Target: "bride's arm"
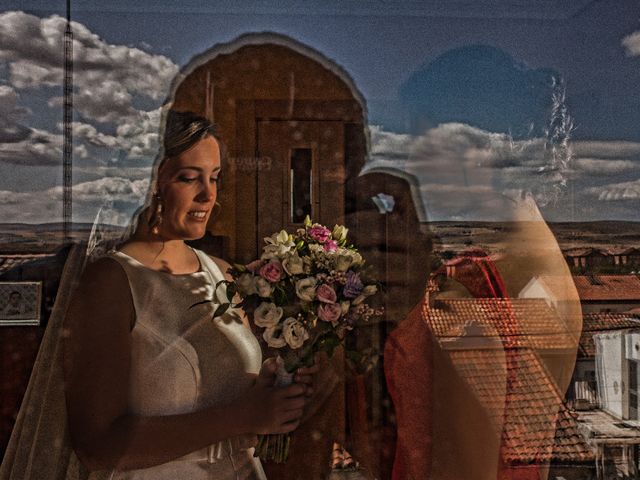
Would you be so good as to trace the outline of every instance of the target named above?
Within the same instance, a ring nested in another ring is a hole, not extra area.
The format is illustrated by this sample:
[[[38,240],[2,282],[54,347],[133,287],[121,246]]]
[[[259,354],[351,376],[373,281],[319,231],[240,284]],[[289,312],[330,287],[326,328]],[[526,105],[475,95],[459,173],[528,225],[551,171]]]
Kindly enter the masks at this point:
[[[116,468],[121,469],[145,468],[172,460],[216,442],[236,435],[292,431],[297,426],[305,401],[303,396],[304,386],[297,384],[281,389],[270,388],[267,381],[260,381],[269,375],[265,367],[252,388],[238,401],[232,405],[207,409],[187,414],[146,417],[130,414],[128,404],[129,376],[131,361],[131,331],[134,319],[134,309],[126,275],[120,265],[112,259],[104,258],[88,266],[74,295],[65,320],[64,359],[66,397],[71,438],[75,451],[86,466],[92,470]]]

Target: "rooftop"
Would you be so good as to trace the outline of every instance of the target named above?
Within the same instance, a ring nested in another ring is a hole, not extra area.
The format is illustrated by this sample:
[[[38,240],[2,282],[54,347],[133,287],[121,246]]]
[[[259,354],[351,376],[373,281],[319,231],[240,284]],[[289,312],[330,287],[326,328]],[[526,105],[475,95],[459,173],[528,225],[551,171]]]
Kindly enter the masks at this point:
[[[594,358],[596,353],[593,335],[598,333],[602,333],[613,330],[618,330],[630,328],[640,328],[640,314],[626,313],[590,313],[583,315],[583,327],[579,345],[578,356],[584,358]]]
[[[581,301],[640,301],[640,278],[635,275],[583,275],[573,277]]]
[[[557,314],[544,299],[530,298],[503,299],[499,298],[457,298],[453,299],[437,299],[433,307],[423,309],[423,316],[436,336],[442,341],[455,340],[463,338],[471,340],[473,336],[506,340],[506,345],[513,347],[528,347],[540,350],[575,348],[580,332],[571,332]],[[475,325],[480,328],[471,329],[469,325]]]
[[[594,460],[594,453],[580,433],[576,415],[567,408],[561,396],[535,351],[528,348],[516,348],[505,351],[487,349],[449,351],[451,358],[458,371],[497,426],[504,422],[502,454],[504,461],[513,464],[544,463],[550,461],[589,462]],[[505,378],[508,386],[505,399]],[[510,365],[507,371],[505,361]]]

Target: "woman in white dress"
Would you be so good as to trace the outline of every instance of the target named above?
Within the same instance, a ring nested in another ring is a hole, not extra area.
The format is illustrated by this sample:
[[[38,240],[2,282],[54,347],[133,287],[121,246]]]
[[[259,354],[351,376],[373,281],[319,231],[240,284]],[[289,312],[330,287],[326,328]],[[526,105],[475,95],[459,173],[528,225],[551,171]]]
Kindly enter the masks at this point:
[[[88,469],[115,479],[187,479],[264,478],[262,467],[252,454],[257,434],[290,432],[297,427],[311,389],[311,379],[317,368],[299,370],[291,387],[273,388],[275,366],[270,360],[261,365],[261,351],[242,311],[232,311],[213,320],[213,311],[227,298],[214,287],[224,276],[229,264],[187,246],[185,240],[201,238],[215,203],[221,168],[220,146],[209,121],[189,113],[168,112],[163,153],[158,166],[150,204],[139,216],[135,233],[128,241],[87,267],[72,300],[65,322],[64,366],[69,428],[75,452]]]

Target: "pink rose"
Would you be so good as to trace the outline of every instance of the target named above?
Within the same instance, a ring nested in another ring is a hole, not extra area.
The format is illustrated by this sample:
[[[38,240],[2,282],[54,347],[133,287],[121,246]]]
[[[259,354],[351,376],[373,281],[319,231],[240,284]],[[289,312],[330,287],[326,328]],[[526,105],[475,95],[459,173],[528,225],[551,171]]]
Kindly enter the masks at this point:
[[[308,232],[311,237],[320,243],[325,243],[329,239],[331,235],[331,231],[325,227],[317,224],[310,228]]]
[[[327,240],[324,244],[324,251],[329,252],[333,252],[337,250],[337,243],[333,240]]]
[[[317,313],[319,318],[324,321],[334,323],[332,322],[336,322],[341,315],[341,305],[333,303],[333,304],[329,303],[327,304],[323,304],[318,307]]]
[[[272,283],[278,282],[282,277],[283,269],[281,263],[277,261],[272,260],[261,267],[259,271],[260,276]]]
[[[337,297],[336,293],[332,287],[326,284],[321,284],[316,290],[316,298],[320,301],[326,303],[332,304],[336,302]]]

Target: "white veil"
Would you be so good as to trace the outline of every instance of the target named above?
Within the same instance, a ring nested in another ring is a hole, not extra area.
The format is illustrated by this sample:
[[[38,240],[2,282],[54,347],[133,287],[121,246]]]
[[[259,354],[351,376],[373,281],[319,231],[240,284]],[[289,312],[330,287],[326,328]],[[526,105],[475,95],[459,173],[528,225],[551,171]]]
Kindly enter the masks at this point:
[[[62,351],[63,321],[70,298],[85,262],[85,245],[77,244],[71,248],[63,271],[57,296],[33,369],[27,389],[0,470],[0,480],[45,480],[72,479],[83,480],[88,478],[88,473],[78,460],[71,447],[67,426],[62,359]]]
[[[98,480],[105,472],[88,472],[74,453],[69,436],[64,384],[63,355],[64,320],[69,303],[86,263],[97,258],[132,236],[145,210],[151,203],[160,161],[165,156],[162,141],[153,164],[150,185],[142,206],[137,209],[126,229],[121,233],[116,233],[106,224],[102,209],[98,211],[87,243],[74,244],[67,257],[59,285],[54,306],[49,319],[10,440],[0,467],[0,480]],[[164,138],[164,129],[171,102],[166,102],[163,108],[160,126],[160,138]]]

